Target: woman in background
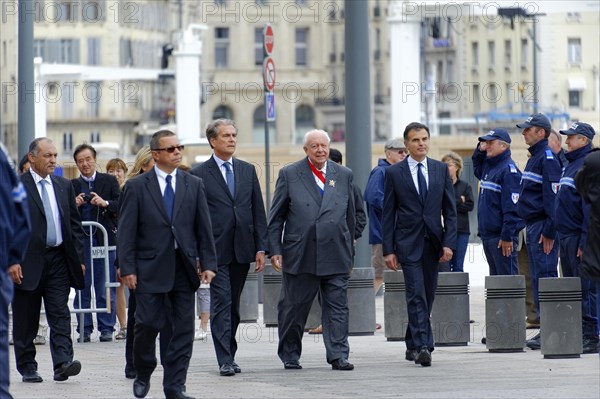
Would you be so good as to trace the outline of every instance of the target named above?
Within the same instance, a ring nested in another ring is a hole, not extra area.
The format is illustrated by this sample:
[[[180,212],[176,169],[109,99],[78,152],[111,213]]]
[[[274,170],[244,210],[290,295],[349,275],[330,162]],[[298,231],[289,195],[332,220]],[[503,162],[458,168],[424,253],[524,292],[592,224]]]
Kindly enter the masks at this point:
[[[457,221],[457,238],[456,249],[452,258],[444,269],[441,268],[440,271],[463,272],[463,265],[468,245],[470,231],[469,214],[474,208],[473,192],[471,186],[465,181],[459,178],[464,165],[461,157],[454,152],[450,152],[442,157],[442,162],[448,164],[449,174],[452,181],[456,199]]]
[[[126,338],[127,332],[126,312],[125,295],[125,288],[122,283],[120,286],[116,288],[116,313],[119,324],[119,330],[115,337],[116,340],[122,340]],[[106,165],[106,172],[111,175],[115,176],[121,189],[122,189],[125,182],[125,177],[128,169],[124,161],[119,158],[115,158],[108,161]],[[121,283],[120,275],[116,279]],[[116,230],[116,223],[114,227]]]

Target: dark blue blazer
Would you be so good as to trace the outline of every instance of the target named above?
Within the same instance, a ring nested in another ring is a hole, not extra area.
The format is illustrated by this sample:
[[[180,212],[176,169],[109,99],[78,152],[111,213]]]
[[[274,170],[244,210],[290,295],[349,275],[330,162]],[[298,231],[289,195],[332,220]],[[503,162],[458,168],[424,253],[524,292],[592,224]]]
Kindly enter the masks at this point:
[[[424,247],[424,235],[428,236],[437,252],[441,255],[443,246],[455,250],[456,243],[457,219],[454,191],[446,164],[427,157],[429,183],[426,201],[422,203],[412,178],[407,158],[403,161],[388,167],[386,171],[384,190],[384,204],[382,220],[383,244],[383,256],[395,253],[399,263],[416,263],[421,260]]]
[[[217,253],[218,265],[228,265],[235,259],[239,264],[254,263],[257,251],[268,252],[267,229],[267,223],[262,194],[254,166],[247,162],[234,158],[233,165],[235,180],[235,199],[231,194],[215,159],[211,158],[193,169],[190,173],[201,178],[206,188],[206,194],[212,222],[212,227]]]

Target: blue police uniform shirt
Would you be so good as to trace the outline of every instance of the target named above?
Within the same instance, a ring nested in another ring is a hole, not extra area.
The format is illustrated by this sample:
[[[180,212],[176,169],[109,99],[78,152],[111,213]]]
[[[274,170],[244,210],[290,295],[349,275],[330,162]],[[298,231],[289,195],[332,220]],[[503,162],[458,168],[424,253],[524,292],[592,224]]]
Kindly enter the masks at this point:
[[[568,164],[564,169],[560,182],[559,190],[556,196],[555,208],[556,218],[556,228],[559,238],[574,236],[580,236],[579,248],[584,248],[587,237],[588,223],[590,216],[590,204],[585,204],[576,189],[574,178],[583,165],[584,159],[592,149],[592,145],[589,144],[581,148],[566,153]]]
[[[545,237],[553,239],[556,237],[555,220],[555,198],[558,191],[560,179],[562,172],[559,161],[548,146],[548,139],[543,139],[529,148],[531,156],[522,175],[519,199],[517,206],[518,214],[529,224],[540,221],[544,221],[542,233]]]
[[[483,240],[499,238],[504,241],[512,241],[524,226],[524,222],[517,212],[517,204],[519,200],[521,173],[512,159],[510,148],[495,157],[488,158],[485,152],[480,151],[478,146],[472,156],[474,171],[475,176],[480,180],[480,191],[477,210],[479,235]]]

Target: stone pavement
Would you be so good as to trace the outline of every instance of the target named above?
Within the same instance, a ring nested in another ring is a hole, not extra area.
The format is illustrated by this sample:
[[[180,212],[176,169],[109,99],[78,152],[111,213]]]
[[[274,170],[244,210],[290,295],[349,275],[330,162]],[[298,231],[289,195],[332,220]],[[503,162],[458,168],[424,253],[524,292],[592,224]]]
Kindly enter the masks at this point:
[[[220,398],[343,398],[351,397],[442,398],[600,398],[600,356],[586,355],[573,359],[544,359],[540,352],[528,350],[518,353],[489,353],[480,341],[484,335],[485,313],[483,278],[488,268],[481,256],[473,256],[478,252],[471,247],[465,267],[471,278],[470,294],[471,316],[475,321],[471,326],[471,341],[467,346],[437,347],[433,354],[432,367],[424,368],[404,360],[404,342],[388,342],[382,329],[371,336],[353,336],[349,338],[351,350],[350,360],[356,367],[354,371],[333,371],[325,360],[325,352],[321,336],[305,335],[303,342],[302,370],[284,370],[277,356],[277,330],[259,324],[241,324],[239,351],[236,359],[243,372],[233,377],[220,377],[210,336],[204,341],[196,341],[187,379],[187,393],[195,397]],[[101,343],[93,335],[91,343],[75,343],[75,356],[83,365],[81,374],[61,383],[52,381],[52,368],[48,345],[37,346],[39,370],[45,382],[37,384],[25,384],[16,370],[11,346],[11,392],[15,398],[132,398],[132,381],[124,378],[124,341]],[[158,366],[152,378],[149,398],[162,398],[162,368]],[[376,298],[377,321],[383,324],[383,297]],[[527,337],[533,336],[537,330],[527,330]]]

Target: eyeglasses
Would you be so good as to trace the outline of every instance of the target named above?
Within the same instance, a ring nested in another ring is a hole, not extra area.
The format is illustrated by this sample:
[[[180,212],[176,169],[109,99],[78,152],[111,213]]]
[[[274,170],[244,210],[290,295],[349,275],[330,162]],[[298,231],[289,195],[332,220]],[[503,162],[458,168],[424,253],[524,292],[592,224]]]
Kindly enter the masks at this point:
[[[398,154],[408,154],[408,150],[404,149],[399,149],[397,150]]]
[[[151,149],[151,151],[165,151],[169,153],[173,153],[175,150],[182,151],[184,150],[185,146],[183,145],[178,145],[180,146],[176,146],[165,148],[161,148]]]

